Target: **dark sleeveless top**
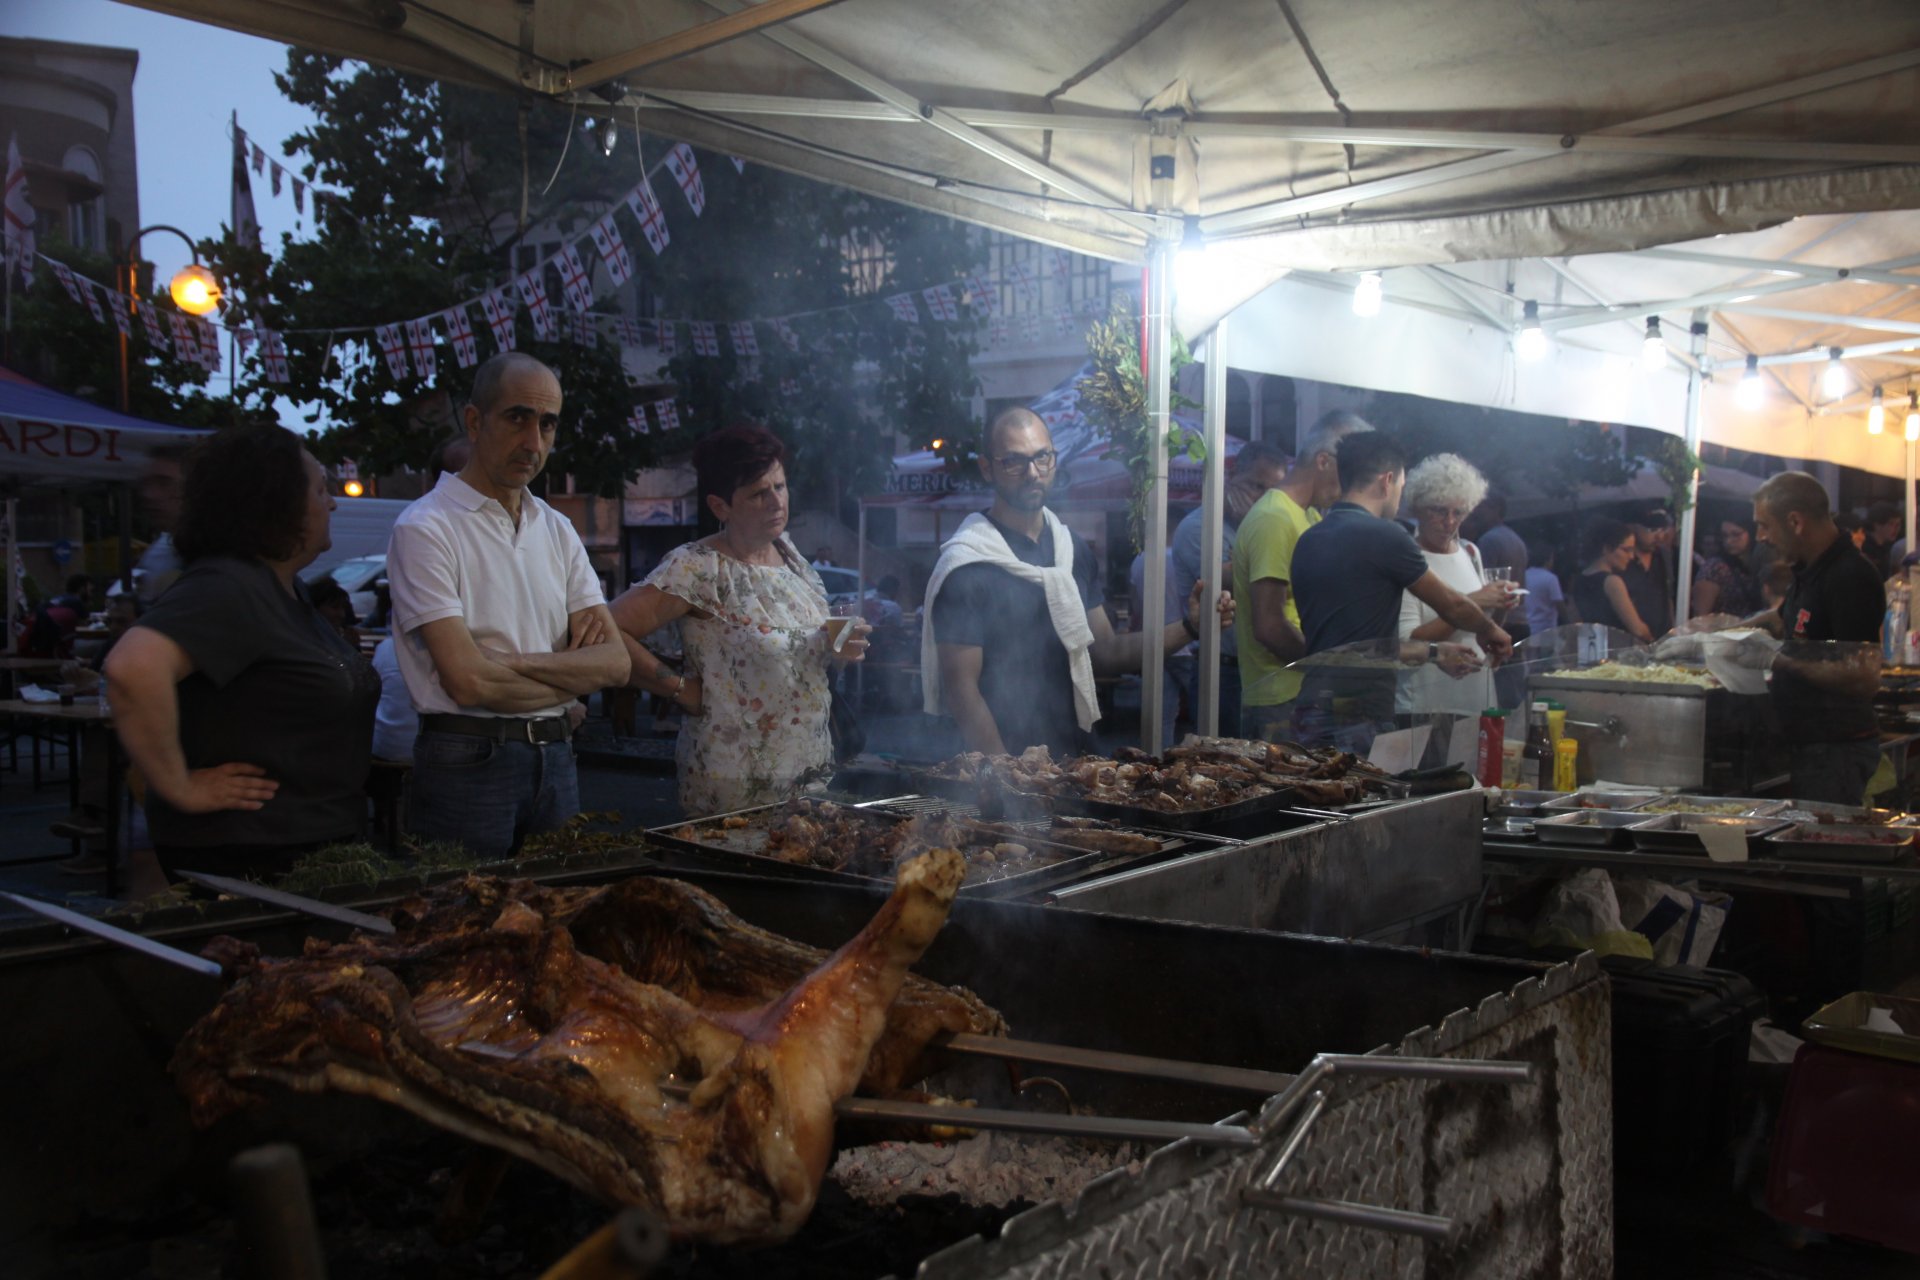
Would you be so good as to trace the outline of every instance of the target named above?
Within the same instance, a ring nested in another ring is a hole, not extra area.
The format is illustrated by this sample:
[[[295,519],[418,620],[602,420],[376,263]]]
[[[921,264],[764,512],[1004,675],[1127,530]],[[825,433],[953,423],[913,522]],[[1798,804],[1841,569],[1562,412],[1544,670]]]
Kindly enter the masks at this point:
[[[1607,596],[1605,585],[1608,578],[1621,578],[1619,574],[1606,572],[1602,573],[1582,573],[1575,580],[1572,597],[1580,619],[1585,623],[1601,623],[1620,630],[1627,629]]]

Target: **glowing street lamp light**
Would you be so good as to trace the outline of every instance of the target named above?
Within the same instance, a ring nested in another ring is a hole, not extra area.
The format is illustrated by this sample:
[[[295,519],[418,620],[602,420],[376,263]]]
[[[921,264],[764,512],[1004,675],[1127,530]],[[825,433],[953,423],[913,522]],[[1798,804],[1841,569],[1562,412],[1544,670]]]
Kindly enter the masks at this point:
[[[171,280],[169,290],[172,300],[182,311],[195,316],[206,316],[218,307],[222,294],[218,280],[211,271],[196,261],[178,272]]]

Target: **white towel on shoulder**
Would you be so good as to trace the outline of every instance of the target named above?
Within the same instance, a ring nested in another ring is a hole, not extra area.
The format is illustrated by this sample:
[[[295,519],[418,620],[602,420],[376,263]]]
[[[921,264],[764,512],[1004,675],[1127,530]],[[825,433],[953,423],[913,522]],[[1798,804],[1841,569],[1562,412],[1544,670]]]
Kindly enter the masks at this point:
[[[1100,717],[1090,653],[1093,635],[1073,572],[1074,551],[1070,530],[1049,511],[1043,509],[1046,536],[1052,539],[1054,566],[1042,568],[1018,560],[997,527],[981,513],[971,513],[943,546],[925,594],[921,665],[925,712],[938,716],[943,710],[933,606],[946,577],[959,568],[978,563],[989,563],[1022,580],[1040,585],[1045,590],[1051,621],[1069,656],[1078,725],[1089,732]]]

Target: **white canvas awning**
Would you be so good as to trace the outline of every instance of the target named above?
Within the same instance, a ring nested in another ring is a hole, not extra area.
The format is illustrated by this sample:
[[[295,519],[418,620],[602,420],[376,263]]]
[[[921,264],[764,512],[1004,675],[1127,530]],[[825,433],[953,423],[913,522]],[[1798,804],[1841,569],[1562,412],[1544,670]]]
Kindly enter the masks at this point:
[[[1085,253],[1143,263],[1151,235],[1177,235],[1186,214],[1211,241],[1234,244],[1241,266],[1221,290],[1180,303],[1181,328],[1193,335],[1290,268],[1345,269],[1620,250],[1758,228],[1801,214],[1920,207],[1920,151],[1910,120],[1920,89],[1920,7],[1903,0],[1761,5],[1733,1],[1445,0],[1385,7],[1332,0],[1122,0],[932,5],[873,0],[670,0],[642,5],[604,0],[470,0],[458,6],[406,0],[133,0],[142,6],[455,81],[548,95],[653,131]]]

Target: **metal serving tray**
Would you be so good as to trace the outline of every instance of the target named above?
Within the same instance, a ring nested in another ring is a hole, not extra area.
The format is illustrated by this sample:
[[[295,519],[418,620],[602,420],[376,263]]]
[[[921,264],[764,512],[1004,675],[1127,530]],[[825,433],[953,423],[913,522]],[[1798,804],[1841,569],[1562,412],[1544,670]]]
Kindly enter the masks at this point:
[[[1495,812],[1512,818],[1536,817],[1541,815],[1542,808],[1551,801],[1563,797],[1566,793],[1533,789],[1512,789],[1500,791],[1500,800]]]
[[[1571,812],[1596,811],[1626,812],[1636,810],[1657,797],[1642,793],[1616,792],[1587,789],[1564,794],[1556,793],[1556,798],[1541,804],[1542,814],[1557,814]]]
[[[1677,794],[1656,797],[1641,805],[1637,811],[1647,815],[1664,814],[1696,814],[1735,817],[1774,817],[1789,807],[1787,801],[1737,797]],[[1736,806],[1738,811],[1722,811],[1723,806]]]
[[[1920,1000],[1867,992],[1854,992],[1826,1005],[1805,1020],[1803,1027],[1807,1039],[1852,1052],[1862,1053],[1920,1064]],[[1880,1010],[1904,1030],[1899,1032],[1870,1029],[1866,1024],[1874,1010]]]
[[[1769,835],[1762,840],[1767,855],[1781,858],[1849,862],[1899,862],[1911,858],[1916,834],[1915,828],[1880,825],[1820,823],[1795,823]]]
[[[1628,830],[1644,820],[1639,814],[1623,810],[1584,809],[1544,816],[1534,824],[1534,833],[1541,840],[1606,847],[1624,847],[1628,842]]]
[[[1702,829],[1712,827],[1740,828],[1746,834],[1750,849],[1757,839],[1784,825],[1773,819],[1761,817],[1730,817],[1706,814],[1671,813],[1652,818],[1641,815],[1641,821],[1629,827],[1636,848],[1651,852],[1670,852],[1707,856],[1707,850],[1699,834]]]
[[[657,859],[665,865],[766,875],[824,883],[885,885],[887,878],[785,862],[758,852],[769,826],[786,811],[784,802],[650,829],[645,834],[649,843],[667,856]],[[1012,824],[1034,830],[1034,835],[1019,842],[1058,855],[1053,861],[1016,873],[966,881],[959,892],[961,897],[1018,898],[1156,858],[1177,856],[1196,847],[1193,839],[1168,837],[1156,853],[1111,854],[1055,844],[1043,838],[1045,824],[1028,821]],[[884,820],[907,820],[913,811],[889,809],[887,805],[924,797],[898,797],[891,800],[843,807],[867,811]],[[927,800],[924,809],[945,808],[962,818],[975,816],[964,805]],[[746,825],[727,830],[721,826],[729,819],[746,819]],[[1160,838],[1166,833],[1141,832]]]

